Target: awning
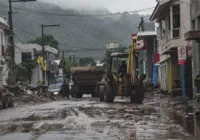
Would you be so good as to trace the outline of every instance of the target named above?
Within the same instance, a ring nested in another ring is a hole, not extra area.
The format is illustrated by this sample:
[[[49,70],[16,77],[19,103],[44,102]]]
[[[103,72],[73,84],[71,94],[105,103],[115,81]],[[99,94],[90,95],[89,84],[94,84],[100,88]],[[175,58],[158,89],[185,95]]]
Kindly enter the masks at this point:
[[[196,31],[189,31],[184,34],[185,40],[200,40],[200,30]]]
[[[163,55],[174,54],[172,53],[177,53],[177,47],[173,47],[175,48],[171,48],[163,53]]]
[[[157,32],[155,31],[140,31],[142,32],[138,32],[137,37],[137,38],[140,37],[152,36],[156,36],[157,34]]]
[[[150,17],[150,21],[153,21],[159,17],[160,17],[163,12],[163,10],[164,10],[171,4],[169,3],[173,0],[163,0],[159,2],[153,12],[151,16]]]

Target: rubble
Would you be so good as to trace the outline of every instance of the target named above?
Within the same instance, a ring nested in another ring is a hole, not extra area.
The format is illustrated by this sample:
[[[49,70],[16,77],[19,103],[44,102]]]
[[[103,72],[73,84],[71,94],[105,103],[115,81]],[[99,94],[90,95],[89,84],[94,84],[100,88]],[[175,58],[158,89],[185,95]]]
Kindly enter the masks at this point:
[[[5,109],[11,107],[23,105],[28,104],[33,104],[49,102],[51,101],[64,99],[65,98],[60,95],[54,95],[53,93],[49,93],[47,90],[47,86],[37,85],[30,85],[26,83],[19,83],[13,86],[3,86],[3,87],[0,91],[0,100],[1,102],[0,107],[1,109]]]

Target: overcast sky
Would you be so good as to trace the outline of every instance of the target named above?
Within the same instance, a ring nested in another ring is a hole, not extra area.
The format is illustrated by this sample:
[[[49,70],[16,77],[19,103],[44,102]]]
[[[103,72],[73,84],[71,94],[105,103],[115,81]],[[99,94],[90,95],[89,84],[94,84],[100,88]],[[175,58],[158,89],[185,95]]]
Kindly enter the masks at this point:
[[[114,12],[132,11],[135,10],[143,9],[151,7],[154,7],[156,4],[156,0],[41,0],[39,1],[49,2],[60,5],[63,8],[78,8],[91,9],[93,10],[97,8],[107,8],[109,11]],[[148,14],[152,12],[152,10],[148,10],[148,11],[143,12]]]

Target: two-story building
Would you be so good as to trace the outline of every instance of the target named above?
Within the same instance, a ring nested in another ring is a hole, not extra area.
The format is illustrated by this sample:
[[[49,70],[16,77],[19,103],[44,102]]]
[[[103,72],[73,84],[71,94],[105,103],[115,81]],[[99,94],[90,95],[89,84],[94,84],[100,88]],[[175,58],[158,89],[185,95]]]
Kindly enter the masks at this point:
[[[0,87],[4,84],[6,84],[8,76],[8,63],[10,62],[6,61],[7,56],[6,58],[7,55],[6,52],[8,45],[8,35],[9,27],[7,23],[7,20],[0,17]]]
[[[191,0],[191,18],[190,23],[191,21],[191,30],[186,33],[185,34],[185,38],[188,42],[192,42],[187,44],[190,44],[190,47],[192,47],[192,70],[193,92],[195,97],[196,92],[195,88],[194,83],[196,76],[199,72],[200,68],[200,1],[198,0]]]
[[[187,46],[187,42],[185,41],[184,34],[185,32],[189,31],[191,26],[190,21],[190,0],[162,0],[157,3],[157,4],[150,18],[151,21],[155,21],[159,24],[158,31],[158,38],[160,38],[158,45],[159,46],[160,60],[159,73],[161,89],[170,93],[172,92],[172,87],[179,84],[176,83],[180,83],[180,67],[178,64],[178,57],[177,48]]]
[[[147,85],[152,84],[153,74],[154,59],[154,55],[156,52],[156,40],[157,42],[156,35],[157,37],[156,31],[142,31],[137,33],[137,44],[136,48],[138,55],[139,75],[140,74],[147,74],[147,77],[144,82],[146,86]]]
[[[28,56],[30,58],[28,59],[35,60],[33,59],[37,60],[38,56],[42,54],[42,46],[41,46],[37,44],[28,44],[16,43],[15,54],[15,63],[20,66],[20,64],[27,59]],[[45,46],[46,58],[47,58],[46,65],[47,65],[46,70],[46,76],[45,83],[51,84],[53,83],[54,75],[57,73],[58,69],[57,63],[55,62],[56,58],[55,56],[58,54],[58,50],[49,46]],[[35,84],[39,81],[43,79],[42,74],[42,70],[41,65],[37,65],[37,66],[34,70],[33,68],[31,79],[31,84]]]

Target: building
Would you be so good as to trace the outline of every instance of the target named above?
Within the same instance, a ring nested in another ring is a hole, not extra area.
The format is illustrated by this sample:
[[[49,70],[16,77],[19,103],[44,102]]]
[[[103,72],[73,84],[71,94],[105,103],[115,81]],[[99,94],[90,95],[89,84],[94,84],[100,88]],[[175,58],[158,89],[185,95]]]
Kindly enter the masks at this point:
[[[159,77],[160,77],[161,90],[166,91],[170,93],[172,93],[172,87],[179,87],[181,91],[180,84],[180,67],[178,64],[178,53],[177,51],[178,47],[183,47],[187,46],[187,42],[186,42],[184,37],[184,33],[190,30],[191,26],[190,21],[190,0],[162,0],[157,3],[157,4],[150,18],[151,21],[155,21],[157,22],[159,26],[157,31],[159,40],[158,43],[158,47],[160,55]],[[186,73],[188,72],[189,74],[189,70],[187,71],[186,69]],[[187,63],[191,65],[191,62]]]
[[[151,86],[153,74],[154,59],[154,55],[157,51],[156,50],[156,45],[157,39],[156,37],[157,35],[155,31],[140,31],[142,32],[138,32],[137,37],[137,44],[136,49],[138,54],[138,58],[139,74],[147,74],[146,82],[147,81]]]
[[[193,92],[195,96],[196,92],[194,84],[195,78],[198,73],[198,72],[200,69],[200,37],[200,1],[198,0],[191,0],[191,18],[190,23],[191,21],[191,30],[185,33],[185,38],[192,49],[191,48],[192,52],[191,54],[192,56],[192,70]]]
[[[120,45],[118,43],[114,42],[111,42],[107,43],[107,49],[109,50],[110,49],[114,49],[119,48]]]
[[[37,44],[28,44],[16,43],[15,54],[15,63],[19,66],[25,61],[28,59],[35,60],[33,59],[37,60],[38,56],[42,55],[42,46],[41,46]],[[53,84],[54,76],[57,73],[58,69],[57,63],[55,61],[56,57],[54,57],[58,54],[58,50],[49,46],[45,46],[45,50],[47,59],[46,64],[47,64],[46,71],[46,76],[45,83],[51,84],[52,82]],[[42,80],[42,69],[40,65],[36,65],[38,66],[32,71],[31,82],[31,84],[35,84],[39,82],[38,81]]]
[[[4,19],[0,17],[0,88],[3,84],[7,84],[8,72],[8,68],[9,60],[7,56],[8,56],[6,52],[7,52],[8,42],[8,35],[9,27],[7,23],[7,20]]]

